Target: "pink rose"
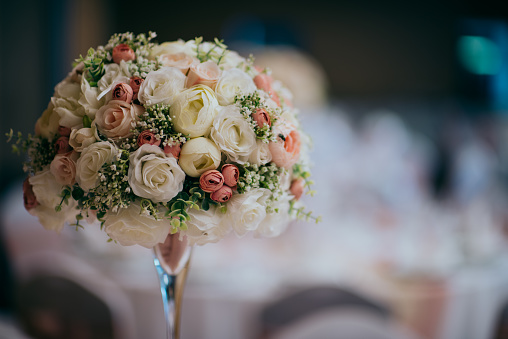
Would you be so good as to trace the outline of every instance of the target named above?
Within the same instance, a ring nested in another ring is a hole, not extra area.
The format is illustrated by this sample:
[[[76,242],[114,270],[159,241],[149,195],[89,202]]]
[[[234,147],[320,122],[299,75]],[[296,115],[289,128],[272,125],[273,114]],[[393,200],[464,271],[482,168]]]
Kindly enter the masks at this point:
[[[134,50],[128,45],[126,44],[119,44],[113,48],[112,55],[113,61],[118,64],[123,60],[126,61],[134,60],[136,58]]]
[[[133,100],[137,100],[138,99],[138,95],[139,89],[144,79],[143,79],[139,77],[132,77],[129,84],[131,88],[133,91]]]
[[[299,133],[293,125],[280,120],[280,122],[275,131],[278,136],[277,142],[269,142],[269,148],[272,156],[272,160],[277,166],[289,169],[297,162],[299,158],[301,142]]]
[[[214,192],[218,190],[223,186],[224,182],[224,177],[219,171],[215,170],[208,170],[202,174],[199,181],[201,189],[205,192],[210,193]]]
[[[304,189],[304,182],[303,178],[299,178],[297,179],[292,181],[290,188],[291,195],[292,194],[295,198],[295,200],[299,200],[303,193]]]
[[[198,63],[198,60],[184,53],[175,53],[173,54],[165,54],[161,56],[161,62],[164,66],[169,67],[174,67],[180,69],[185,76],[191,66]]]
[[[211,199],[217,202],[227,202],[231,197],[233,193],[231,188],[227,185],[223,185],[221,188],[211,194]]]
[[[71,133],[71,129],[67,127],[61,126],[59,126],[58,129],[58,133],[62,136],[69,137]]]
[[[101,107],[96,113],[95,122],[100,132],[106,136],[106,137],[116,139],[122,137],[127,137],[132,134],[131,130],[133,127],[132,125],[144,111],[144,107],[134,104],[132,105],[120,100],[111,100],[108,104]]]
[[[29,211],[39,205],[39,204],[35,195],[33,191],[33,188],[29,181],[29,180],[28,176],[23,183],[23,192],[24,206],[27,211]]]
[[[253,120],[257,123],[258,127],[262,128],[265,124],[269,126],[271,126],[271,120],[270,116],[266,110],[264,109],[257,109],[252,115]]]
[[[118,83],[114,88],[112,92],[112,100],[118,100],[123,101],[127,103],[131,103],[133,96],[133,90],[130,85],[123,83]]]
[[[238,182],[240,173],[238,167],[232,164],[224,164],[222,168],[222,174],[224,177],[224,183],[228,186],[232,188],[236,188],[235,187]]]
[[[253,80],[257,88],[262,90],[269,94],[271,98],[278,105],[276,106],[280,106],[280,100],[278,96],[273,89],[272,86],[273,79],[268,75],[264,73],[261,73],[256,76]]]
[[[213,89],[215,86],[221,74],[221,71],[217,65],[217,64],[211,61],[208,61],[203,63],[197,64],[191,66],[189,72],[186,82],[186,87],[189,88],[193,86],[198,84],[202,84],[208,86]]]
[[[142,146],[143,144],[147,144],[151,145],[158,146],[161,144],[161,140],[156,138],[154,134],[148,130],[145,130],[139,134],[137,141],[138,146]]]
[[[58,138],[54,145],[54,148],[57,154],[64,154],[69,152],[72,151],[72,147],[69,144],[69,138],[65,136],[62,136]]]
[[[66,154],[57,154],[53,160],[50,165],[50,171],[53,175],[58,183],[65,185],[70,185],[74,184],[75,180],[76,172],[76,161],[79,155],[75,152],[71,152]]]
[[[181,145],[179,144],[175,145],[168,145],[164,146],[164,151],[166,155],[172,154],[170,155],[174,156],[177,160],[179,157],[179,155],[181,151]]]

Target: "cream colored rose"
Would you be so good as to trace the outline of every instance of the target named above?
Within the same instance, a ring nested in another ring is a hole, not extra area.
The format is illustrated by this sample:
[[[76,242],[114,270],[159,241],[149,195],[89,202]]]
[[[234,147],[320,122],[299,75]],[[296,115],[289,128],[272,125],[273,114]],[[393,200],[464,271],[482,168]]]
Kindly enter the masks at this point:
[[[151,248],[160,243],[164,242],[170,230],[170,222],[162,218],[156,221],[151,215],[142,214],[140,205],[137,201],[132,203],[126,208],[120,208],[117,213],[108,212],[105,217],[104,230],[111,238],[124,246],[140,245],[147,248]]]
[[[144,144],[135,152],[130,155],[130,159],[128,176],[129,184],[133,192],[138,196],[152,200],[154,202],[168,202],[180,192],[183,188],[183,183],[185,179],[185,174],[178,164],[174,157],[167,157],[163,151],[158,147],[153,145]]]
[[[76,210],[76,202],[71,198],[69,198],[69,204],[62,204],[62,210],[58,212],[55,211],[55,207],[59,205],[62,199],[60,196],[63,188],[62,184],[58,183],[49,169],[47,169],[29,178],[29,181],[39,204],[38,206],[30,210],[30,214],[36,216],[45,229],[59,232],[63,229],[65,222],[71,222],[75,220]]]
[[[98,185],[99,181],[99,171],[104,164],[113,162],[115,160],[119,150],[111,143],[104,141],[100,142],[94,143],[83,150],[80,157],[77,161],[76,166],[76,180],[83,190],[88,191]]]
[[[231,69],[223,72],[217,83],[215,87],[215,91],[219,104],[223,106],[234,104],[235,96],[243,94],[251,94],[256,90],[256,86],[251,78],[244,72],[239,69]]]
[[[144,112],[144,108],[141,106],[133,104],[132,105],[120,100],[112,100],[106,105],[101,107],[97,112],[95,122],[99,131],[107,137],[109,138],[116,139],[122,137],[127,137],[131,135],[132,125],[139,117]]]
[[[243,194],[236,194],[228,201],[226,216],[233,228],[235,232],[238,236],[242,236],[251,231],[255,231],[261,223],[266,218],[266,199],[270,196],[271,192],[269,190],[262,188],[255,188]]]
[[[91,128],[87,128],[75,129],[72,130],[69,139],[69,144],[76,152],[81,152],[87,147],[99,140],[96,139],[96,128],[94,124]]]
[[[275,237],[280,235],[287,227],[291,219],[289,214],[290,202],[290,198],[292,197],[286,194],[277,200],[272,207],[278,211],[278,212],[273,211],[273,212],[267,214],[264,220],[260,224],[254,233],[254,237]]]
[[[210,133],[210,137],[227,156],[230,161],[242,164],[248,161],[250,154],[255,150],[257,146],[255,133],[249,123],[240,112],[238,106],[231,105],[222,108],[219,114],[213,123],[213,126]]]
[[[62,185],[73,185],[75,181],[76,173],[76,161],[78,157],[77,152],[71,152],[68,154],[57,154],[52,161],[50,165],[50,171],[53,175],[58,183]]]
[[[51,99],[51,101],[54,106],[54,111],[60,116],[59,125],[70,128],[78,128],[82,126],[83,121],[83,117],[86,113],[84,108],[78,101],[81,94],[81,88],[80,84],[65,80],[56,85],[54,95]]]
[[[233,51],[228,51],[224,57],[223,58],[219,66],[221,66],[224,70],[228,70],[234,68],[240,68],[241,64],[246,61],[244,57],[240,56],[237,52]]]
[[[248,161],[249,163],[257,165],[262,165],[266,164],[272,160],[272,156],[269,148],[269,144],[264,142],[260,140],[256,140],[256,147],[249,156]]]
[[[196,46],[194,41],[192,40],[185,42],[182,39],[177,41],[169,42],[165,42],[159,45],[153,47],[150,53],[150,59],[154,60],[157,56],[161,56],[167,54],[184,53],[191,56],[196,56],[195,48]]]
[[[199,137],[207,134],[210,130],[214,119],[217,115],[219,105],[214,92],[207,86],[201,85],[197,85],[181,92],[176,96],[170,111],[175,130],[185,135],[189,134],[191,138]]]
[[[221,153],[217,146],[210,140],[203,137],[199,137],[188,141],[184,144],[180,152],[179,163],[180,166],[186,174],[192,177],[199,177],[200,175],[208,170],[217,169],[221,161]]]
[[[37,121],[35,127],[35,134],[47,139],[52,139],[56,134],[58,130],[60,117],[54,110],[54,106],[52,102],[50,102],[40,118]]]
[[[177,68],[185,75],[186,75],[190,67],[196,64],[200,61],[182,52],[179,53],[167,54],[160,55],[160,60],[161,64],[165,67],[172,67]]]
[[[81,94],[78,103],[83,106],[87,116],[89,116],[92,121],[95,117],[97,110],[101,107],[106,103],[106,98],[102,97],[98,100],[99,93],[97,87],[91,87],[84,76],[81,83]]]
[[[98,84],[99,94],[107,90],[110,90],[114,83],[124,82],[128,84],[130,80],[131,75],[128,68],[128,64],[122,60],[119,64],[113,63],[104,65],[104,69],[105,73],[104,74],[99,81]]]
[[[159,70],[150,72],[142,83],[139,89],[138,96],[139,101],[143,104],[149,105],[162,104],[172,104],[176,97],[184,88],[185,80],[185,76],[178,68],[172,67],[164,67]]]
[[[191,220],[186,222],[188,228],[184,233],[188,238],[190,245],[203,245],[209,243],[215,243],[224,238],[232,229],[229,223],[225,222],[224,215],[220,210],[214,206],[210,206],[209,211],[190,209],[187,211]]]

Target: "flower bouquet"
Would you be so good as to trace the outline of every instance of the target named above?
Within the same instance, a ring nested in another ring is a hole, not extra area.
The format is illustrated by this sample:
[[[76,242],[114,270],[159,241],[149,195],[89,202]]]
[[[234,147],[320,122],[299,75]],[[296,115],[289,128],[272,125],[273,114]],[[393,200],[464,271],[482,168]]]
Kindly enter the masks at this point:
[[[256,67],[252,57],[247,59],[228,49],[221,41],[205,42],[200,37],[186,42],[181,40],[159,44],[154,42],[155,34],[114,34],[106,45],[91,49],[77,60],[71,73],[57,86],[48,106],[36,123],[35,134],[24,139],[20,134],[13,147],[28,153],[29,158],[23,169],[29,174],[23,185],[25,207],[47,229],[59,232],[66,223],[81,228],[83,220],[91,224],[97,221],[111,240],[126,246],[135,244],[155,249],[155,262],[161,275],[177,276],[185,266],[190,246],[216,242],[232,232],[241,237],[250,232],[257,237],[279,236],[291,218],[320,219],[307,212],[298,200],[311,183],[306,154],[310,143],[300,126],[290,93],[280,82],[272,80],[269,70]],[[174,291],[166,285],[162,289],[169,299],[174,298]]]

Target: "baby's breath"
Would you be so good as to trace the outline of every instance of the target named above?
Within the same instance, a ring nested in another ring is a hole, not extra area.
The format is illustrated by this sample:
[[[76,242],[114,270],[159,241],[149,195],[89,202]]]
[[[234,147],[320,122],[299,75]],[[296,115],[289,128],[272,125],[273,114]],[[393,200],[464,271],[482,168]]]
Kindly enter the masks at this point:
[[[277,136],[273,134],[271,126],[275,123],[280,115],[280,109],[270,109],[264,102],[261,97],[259,92],[257,90],[251,94],[245,95],[239,95],[235,97],[235,102],[239,107],[242,114],[249,123],[253,130],[255,131],[257,139],[258,139],[266,143],[277,140]],[[258,126],[256,122],[252,118],[252,114],[256,112],[259,109],[263,109],[267,112],[270,117],[271,121],[271,125],[266,124],[261,127]]]

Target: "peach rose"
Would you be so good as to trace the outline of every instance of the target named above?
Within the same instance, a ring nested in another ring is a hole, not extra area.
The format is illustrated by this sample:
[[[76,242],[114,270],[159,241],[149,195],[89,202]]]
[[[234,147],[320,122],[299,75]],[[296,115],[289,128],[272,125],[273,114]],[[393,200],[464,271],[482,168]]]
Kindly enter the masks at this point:
[[[161,62],[163,66],[168,67],[174,67],[180,69],[185,76],[191,66],[198,63],[198,60],[182,52],[179,53],[167,54],[163,54],[161,57]]]
[[[70,185],[74,184],[76,175],[76,161],[79,155],[75,152],[71,152],[66,154],[57,154],[53,160],[50,165],[50,171],[53,175],[58,183],[62,185]]]
[[[134,50],[128,45],[126,44],[119,44],[113,48],[112,55],[113,61],[117,64],[119,64],[122,60],[127,61],[133,60],[136,58]]]
[[[95,122],[100,132],[106,136],[106,137],[115,139],[117,138],[130,136],[131,134],[132,125],[144,111],[144,107],[134,104],[132,105],[120,100],[111,100],[108,104],[101,107],[96,113]]]
[[[145,79],[143,79],[139,77],[131,77],[129,85],[133,91],[133,100],[137,100],[138,99],[138,95],[139,89],[144,80]]]
[[[61,136],[69,137],[71,133],[71,129],[67,127],[61,126],[58,127],[58,132],[60,135]]]
[[[295,200],[299,200],[303,193],[304,189],[304,182],[303,178],[299,178],[297,179],[292,181],[290,188],[291,195],[292,194],[295,198]]]
[[[276,135],[278,135],[277,142],[269,142],[269,148],[272,156],[272,160],[277,166],[289,169],[298,161],[300,152],[300,145],[301,145],[299,133],[293,125],[282,121],[276,129]]]
[[[130,104],[133,98],[133,90],[130,85],[123,83],[119,83],[113,88],[112,95],[112,100],[118,100],[123,101]]]
[[[221,71],[217,65],[217,64],[211,61],[208,61],[203,63],[197,64],[191,66],[187,78],[186,83],[186,87],[189,88],[193,86],[198,84],[202,84],[207,86],[213,89],[215,86],[221,74]]]
[[[23,183],[23,192],[24,206],[27,211],[29,211],[34,208],[39,204],[35,195],[33,191],[33,188],[29,181],[29,180],[28,176]]]
[[[232,164],[226,164],[222,166],[222,174],[224,177],[224,183],[228,186],[232,188],[234,188],[238,182],[239,178],[239,171],[238,167]]]
[[[233,193],[231,188],[227,185],[223,185],[221,188],[211,194],[211,199],[217,202],[227,202],[231,198]]]
[[[201,176],[199,181],[201,189],[205,192],[210,193],[214,192],[218,190],[223,186],[224,182],[224,177],[219,171],[215,170],[211,170],[204,172]]]
[[[179,144],[175,145],[168,145],[164,146],[164,152],[166,155],[170,155],[170,154],[176,158],[177,159],[178,159],[181,151],[181,145]]]
[[[258,127],[262,128],[265,124],[269,126],[271,126],[271,120],[270,116],[266,110],[264,109],[257,109],[252,115],[253,120],[257,123]]]
[[[255,84],[257,88],[262,90],[269,94],[271,98],[277,105],[278,106],[280,106],[280,100],[278,96],[274,90],[273,91],[272,85],[273,79],[269,75],[262,73],[260,73],[253,79]]]
[[[148,130],[145,130],[139,134],[137,141],[138,146],[142,146],[143,144],[147,144],[151,145],[158,146],[161,144],[161,140],[156,138],[154,134]]]
[[[69,138],[65,136],[62,136],[58,138],[54,145],[54,148],[57,154],[64,154],[69,152],[72,151],[72,147],[69,144]]]

